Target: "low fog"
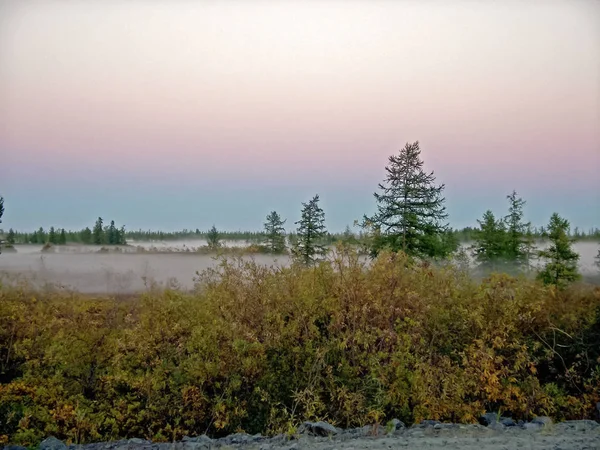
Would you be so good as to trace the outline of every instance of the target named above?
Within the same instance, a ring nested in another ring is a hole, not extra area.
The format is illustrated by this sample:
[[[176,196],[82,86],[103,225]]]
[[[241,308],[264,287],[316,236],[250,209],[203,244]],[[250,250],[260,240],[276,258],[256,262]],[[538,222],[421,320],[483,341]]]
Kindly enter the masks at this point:
[[[71,245],[55,247],[53,252],[42,252],[42,247],[38,245],[17,245],[15,252],[3,252],[0,256],[0,275],[3,281],[10,283],[25,280],[37,287],[41,288],[50,286],[90,293],[124,294],[144,290],[156,283],[160,286],[173,286],[185,289],[193,289],[195,273],[215,266],[218,262],[214,255],[201,254],[193,252],[197,248],[206,245],[206,241],[198,240],[168,242],[133,242],[127,246],[119,248],[122,253],[101,253],[101,247]],[[576,242],[573,247],[580,255],[579,268],[586,281],[599,282],[600,272],[594,264],[594,258],[598,250],[598,242]],[[287,265],[290,261],[289,256],[281,255],[276,257],[259,254],[244,257],[265,265]],[[247,245],[242,241],[225,243],[230,247]],[[463,247],[467,247],[469,243],[462,243]]]

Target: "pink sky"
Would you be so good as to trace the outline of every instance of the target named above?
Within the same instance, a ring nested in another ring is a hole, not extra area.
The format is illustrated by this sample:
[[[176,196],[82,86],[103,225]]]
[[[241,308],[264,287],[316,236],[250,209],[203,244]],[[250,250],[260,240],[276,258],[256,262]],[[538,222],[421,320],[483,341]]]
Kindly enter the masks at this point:
[[[538,202],[545,200],[539,192],[586,195],[573,218],[600,226],[600,213],[586,212],[600,201],[600,2],[590,1],[416,1],[162,2],[120,1],[109,2],[25,1],[8,0],[0,3],[0,150],[4,162],[0,171],[0,189],[26,198],[24,179],[81,183],[80,171],[95,167],[91,174],[109,173],[117,180],[132,177],[149,182],[156,174],[175,185],[193,186],[194,179],[222,180],[225,176],[259,188],[266,180],[291,186],[309,181],[315,192],[359,184],[370,195],[381,178],[388,156],[409,141],[420,140],[426,164],[448,185],[448,191],[461,194],[486,189],[490,196],[501,198],[514,188]],[[472,222],[484,212],[479,204],[465,220]]]

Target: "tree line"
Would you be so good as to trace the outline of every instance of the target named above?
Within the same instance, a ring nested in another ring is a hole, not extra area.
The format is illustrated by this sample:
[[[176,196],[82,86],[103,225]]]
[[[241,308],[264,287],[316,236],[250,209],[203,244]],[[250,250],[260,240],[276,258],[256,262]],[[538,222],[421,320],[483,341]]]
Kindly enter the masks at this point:
[[[382,250],[401,251],[410,257],[425,259],[443,259],[456,254],[459,246],[459,234],[449,227],[444,194],[445,184],[437,184],[434,172],[425,171],[419,141],[405,145],[397,154],[389,156],[385,177],[374,194],[377,210],[372,216],[365,215],[360,223],[354,222],[363,230],[359,241],[374,259]],[[572,244],[576,238],[571,234],[569,221],[554,212],[547,226],[535,231],[530,222],[524,222],[524,206],[526,202],[514,191],[506,197],[509,203],[507,214],[497,219],[490,209],[478,221],[479,227],[469,231],[474,243],[467,250],[481,267],[493,271],[506,271],[530,268],[532,258],[544,258],[548,262],[538,276],[544,281],[559,284],[573,281],[580,277],[577,271],[578,254],[572,250]],[[263,232],[245,235],[257,242],[269,253],[283,253],[286,249],[286,236],[290,244],[292,256],[305,264],[313,264],[324,258],[332,241],[358,242],[348,226],[342,237],[328,233],[325,223],[325,213],[319,204],[320,199],[317,193],[308,203],[302,203],[301,217],[293,233],[286,234],[284,219],[274,210],[266,218]],[[113,220],[109,226],[103,226],[103,220],[99,217],[92,230],[86,228],[79,233],[79,240],[83,243],[118,245],[125,244],[128,236],[124,226],[117,230]],[[68,238],[64,228],[57,232],[52,227],[47,235],[42,228],[29,236],[27,242],[65,243]],[[210,248],[219,248],[224,235],[214,227],[203,235]],[[545,250],[536,249],[535,240],[539,236],[550,240],[550,247]],[[10,229],[8,238],[14,243],[16,234]],[[577,228],[575,235],[583,236]],[[201,235],[200,230],[196,229],[195,235]],[[600,261],[600,250],[596,259]]]

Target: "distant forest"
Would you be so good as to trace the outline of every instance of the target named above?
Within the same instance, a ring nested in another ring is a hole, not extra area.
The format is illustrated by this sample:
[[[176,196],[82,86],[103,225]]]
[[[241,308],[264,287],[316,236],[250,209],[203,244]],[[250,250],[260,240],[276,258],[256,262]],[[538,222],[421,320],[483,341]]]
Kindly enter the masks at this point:
[[[207,240],[210,230],[190,229],[169,232],[157,230],[126,230],[124,226],[117,228],[112,220],[110,225],[104,226],[94,234],[94,229],[98,230],[98,222],[92,227],[87,227],[81,230],[68,230],[51,226],[46,228],[42,227],[32,232],[27,232],[10,229],[7,231],[0,229],[0,235],[4,235],[8,244],[44,244],[48,243],[56,245],[71,244],[100,245],[124,245],[128,242],[145,241]],[[263,231],[219,231],[219,238],[224,241],[244,241],[248,243],[258,243],[266,239],[267,233]],[[331,244],[342,241],[347,241],[350,237],[360,243],[368,236],[362,229],[355,233],[348,225],[343,233],[327,233],[325,239],[326,243]],[[595,227],[587,230],[576,227],[567,234],[573,239],[577,240],[600,241],[600,228]],[[479,231],[479,227],[467,227],[460,229],[453,229],[449,232],[460,242],[471,242],[475,240]],[[546,227],[531,227],[531,235],[537,239],[543,239],[546,233]],[[284,233],[293,240],[295,232]]]

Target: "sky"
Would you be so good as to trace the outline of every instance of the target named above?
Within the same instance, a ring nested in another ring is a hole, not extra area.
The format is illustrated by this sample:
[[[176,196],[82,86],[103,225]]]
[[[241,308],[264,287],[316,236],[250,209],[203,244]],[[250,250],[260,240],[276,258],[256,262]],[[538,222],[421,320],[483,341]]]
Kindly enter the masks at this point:
[[[556,211],[581,228],[600,227],[600,2],[595,0],[465,1],[310,1],[133,1],[0,0],[0,193],[6,200],[2,227],[26,230],[52,226],[76,229],[92,225],[98,216],[131,229],[190,229],[259,230],[268,212],[278,210],[291,229],[300,216],[301,203],[319,193],[330,231],[338,231],[376,209],[373,194],[384,177],[388,158],[409,142],[419,141],[426,170],[434,171],[438,183],[444,183],[450,224],[454,227],[473,226],[487,209],[506,215],[507,196],[514,188],[526,201],[525,218],[540,226]]]

